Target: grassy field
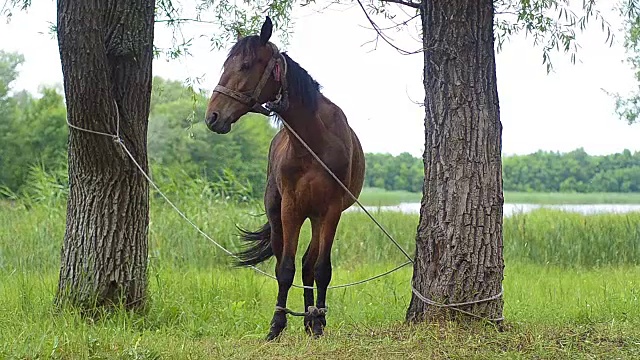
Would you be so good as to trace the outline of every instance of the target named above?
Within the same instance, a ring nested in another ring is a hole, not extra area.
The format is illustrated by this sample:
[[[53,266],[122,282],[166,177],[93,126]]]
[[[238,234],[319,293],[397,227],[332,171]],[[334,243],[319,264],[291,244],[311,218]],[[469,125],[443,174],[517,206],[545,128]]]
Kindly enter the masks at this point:
[[[149,250],[150,308],[146,316],[120,312],[91,322],[72,312],[56,312],[51,305],[56,287],[60,245],[64,230],[65,206],[61,201],[24,208],[17,204],[0,208],[0,358],[183,359],[219,358],[370,359],[372,355],[386,359],[433,358],[437,359],[554,358],[613,358],[632,359],[640,357],[640,214],[586,216],[542,210],[505,219],[504,235],[506,268],[504,281],[506,329],[501,333],[489,325],[425,324],[413,327],[402,322],[410,297],[411,267],[370,283],[351,288],[331,290],[328,296],[329,316],[326,336],[314,341],[305,336],[300,318],[290,318],[289,327],[278,342],[263,343],[275,301],[276,283],[248,269],[230,269],[226,257],[155,197],[152,201]],[[334,251],[334,285],[357,280],[385,271],[402,262],[404,258],[361,213],[348,213],[340,224]],[[177,205],[206,232],[231,250],[237,247],[235,224],[253,228],[263,223],[260,206],[231,207],[195,194],[177,199]],[[413,250],[418,216],[381,212],[375,215],[411,254]],[[289,306],[296,310],[302,310],[302,291],[292,289]],[[306,244],[309,234],[308,224],[303,230],[300,244]],[[261,267],[271,273],[273,266],[272,260]]]
[[[640,193],[542,193],[510,192],[508,191],[504,193],[505,203],[548,204],[640,204]],[[362,203],[366,205],[377,206],[396,205],[403,202],[420,202],[423,194],[404,191],[389,191],[377,188],[364,188],[359,198]]]
[[[177,268],[154,266],[151,270],[151,306],[146,317],[122,312],[91,322],[71,312],[57,313],[52,310],[51,301],[56,283],[56,273],[29,273],[17,271],[1,283],[0,358],[101,358],[126,359],[281,358],[368,359],[374,352],[378,358],[595,358],[634,358],[640,355],[640,305],[637,282],[640,275],[639,268],[601,269],[594,271],[570,270],[513,263],[505,268],[505,303],[506,331],[500,332],[488,325],[425,324],[411,327],[402,322],[409,299],[410,268],[365,286],[330,291],[328,298],[329,311],[326,337],[318,340],[306,338],[300,318],[289,318],[289,326],[280,341],[268,345],[261,340],[268,330],[276,288],[273,282],[248,270]],[[383,266],[376,265],[357,271],[335,270],[335,283],[359,279],[382,270]],[[302,306],[302,291],[293,289],[290,296],[290,306],[299,310]]]

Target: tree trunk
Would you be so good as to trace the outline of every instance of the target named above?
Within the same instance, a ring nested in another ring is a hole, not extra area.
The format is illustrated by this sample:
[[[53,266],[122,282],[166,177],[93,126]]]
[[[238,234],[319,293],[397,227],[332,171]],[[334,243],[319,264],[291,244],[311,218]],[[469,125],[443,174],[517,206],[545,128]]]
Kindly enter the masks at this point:
[[[62,251],[57,303],[71,305],[87,310],[100,306],[110,306],[122,304],[127,308],[140,308],[144,306],[147,286],[147,236],[149,220],[148,195],[148,184],[118,143],[111,138],[70,128],[68,150],[70,192],[67,207],[67,221]],[[58,0],[58,20],[57,29],[69,123],[79,127],[115,135],[118,129],[123,142],[140,165],[147,171],[147,156],[146,141],[151,89],[153,49],[154,0]]]
[[[492,0],[424,0],[422,17],[424,54],[425,122],[426,139],[424,156],[425,179],[416,244],[416,260],[414,265],[413,284],[415,290],[426,298],[442,304],[460,303],[485,299],[500,293],[503,276],[503,201],[501,163],[501,131],[495,67]],[[450,315],[462,319],[472,319],[455,311],[427,304],[414,293],[407,314],[407,321],[435,320]],[[499,298],[459,308],[485,318],[502,318],[503,301]]]

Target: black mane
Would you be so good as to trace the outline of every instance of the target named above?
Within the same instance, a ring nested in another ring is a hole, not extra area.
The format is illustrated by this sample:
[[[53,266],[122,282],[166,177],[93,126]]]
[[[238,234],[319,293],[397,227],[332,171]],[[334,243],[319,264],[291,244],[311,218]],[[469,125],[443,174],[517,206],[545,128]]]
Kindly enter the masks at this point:
[[[289,95],[290,98],[301,102],[306,107],[315,112],[318,107],[318,97],[321,87],[319,83],[311,77],[309,73],[296,62],[284,51],[282,54],[287,64],[287,83]]]
[[[287,72],[286,76],[288,89],[288,94],[290,99],[298,101],[304,106],[312,111],[316,112],[318,105],[318,96],[320,92],[321,85],[309,75],[309,73],[296,62],[284,51],[282,54],[287,64]],[[225,61],[225,66],[230,58],[240,55],[244,59],[250,62],[254,60],[258,49],[262,44],[259,36],[253,35],[244,37],[237,42],[230,50],[226,60]]]

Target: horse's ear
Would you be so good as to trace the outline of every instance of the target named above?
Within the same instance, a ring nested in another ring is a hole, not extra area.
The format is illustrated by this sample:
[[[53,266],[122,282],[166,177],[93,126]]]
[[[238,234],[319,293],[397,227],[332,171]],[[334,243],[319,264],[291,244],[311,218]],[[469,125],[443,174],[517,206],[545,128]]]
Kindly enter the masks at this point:
[[[239,28],[237,28],[235,29],[236,33],[236,40],[238,41],[242,39],[242,37],[243,37],[241,32]]]
[[[267,16],[262,26],[260,35],[260,39],[263,45],[266,45],[270,38],[272,34],[272,30],[273,26],[272,22],[269,16]]]

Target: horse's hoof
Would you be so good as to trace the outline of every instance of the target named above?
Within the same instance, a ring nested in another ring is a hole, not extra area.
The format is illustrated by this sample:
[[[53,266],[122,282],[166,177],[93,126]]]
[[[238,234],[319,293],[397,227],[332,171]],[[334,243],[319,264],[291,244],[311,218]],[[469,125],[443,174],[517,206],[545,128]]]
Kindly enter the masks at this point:
[[[280,336],[284,329],[284,327],[276,326],[272,326],[266,338],[267,341],[272,341],[276,339]]]
[[[311,316],[306,315],[304,318],[304,325],[305,331],[309,336],[312,335],[313,320]]]
[[[270,329],[269,333],[266,338],[267,341],[271,341],[277,338],[287,326],[287,320],[285,312],[278,312],[278,311],[274,313],[273,318],[271,322]]]
[[[324,332],[323,331],[323,330],[326,326],[326,319],[323,314],[323,316],[319,316],[314,318],[313,320],[312,327],[313,336],[314,338],[318,338],[322,336]]]
[[[282,332],[282,330],[278,331],[271,330],[268,334],[265,339],[267,341],[273,341],[277,339]]]

